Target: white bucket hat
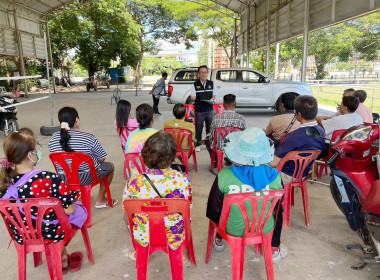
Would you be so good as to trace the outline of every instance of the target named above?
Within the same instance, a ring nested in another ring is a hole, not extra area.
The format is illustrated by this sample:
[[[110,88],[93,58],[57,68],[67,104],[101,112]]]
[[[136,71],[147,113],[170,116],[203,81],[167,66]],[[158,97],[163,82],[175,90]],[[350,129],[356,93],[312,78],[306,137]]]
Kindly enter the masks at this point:
[[[262,129],[258,128],[249,128],[243,131],[234,132],[226,136],[224,143],[223,149],[226,156],[234,163],[239,165],[256,166],[264,165],[269,163],[273,161],[274,155],[274,144],[272,140],[267,137]]]

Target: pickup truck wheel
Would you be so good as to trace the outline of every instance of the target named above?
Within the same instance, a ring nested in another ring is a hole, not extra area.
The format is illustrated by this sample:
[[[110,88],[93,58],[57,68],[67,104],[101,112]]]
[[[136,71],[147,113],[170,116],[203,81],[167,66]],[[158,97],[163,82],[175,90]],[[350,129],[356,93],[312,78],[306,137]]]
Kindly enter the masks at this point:
[[[185,104],[191,104],[192,103],[191,98],[190,96],[186,99]]]
[[[279,97],[278,99],[275,106],[276,111],[280,114],[282,114],[282,110],[281,101]]]

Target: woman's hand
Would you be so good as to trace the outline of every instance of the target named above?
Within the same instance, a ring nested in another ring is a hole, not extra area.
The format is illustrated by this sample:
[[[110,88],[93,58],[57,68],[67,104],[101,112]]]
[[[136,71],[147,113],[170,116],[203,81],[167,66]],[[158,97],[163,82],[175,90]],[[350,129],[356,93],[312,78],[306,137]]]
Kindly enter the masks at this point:
[[[75,204],[71,204],[67,209],[64,209],[66,214],[69,215],[73,214],[75,211]]]

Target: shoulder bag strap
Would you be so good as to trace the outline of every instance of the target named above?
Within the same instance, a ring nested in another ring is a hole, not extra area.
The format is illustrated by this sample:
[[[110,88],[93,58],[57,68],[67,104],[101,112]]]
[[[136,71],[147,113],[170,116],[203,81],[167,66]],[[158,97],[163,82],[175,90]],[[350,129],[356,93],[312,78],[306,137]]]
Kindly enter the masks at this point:
[[[156,187],[152,182],[148,176],[146,175],[148,174],[143,173],[143,176],[147,179],[149,183],[153,188],[157,194],[158,194],[161,199],[162,197],[162,196],[158,191]]]
[[[281,142],[284,137],[290,130],[294,124],[297,119],[296,115],[295,114],[291,122],[287,128],[282,135],[278,143],[282,143]]]
[[[18,188],[22,186],[34,176],[43,171],[39,169],[35,169],[25,174],[18,180],[16,184],[13,183],[9,186],[7,191],[2,198],[3,199],[8,199],[15,198],[15,199],[19,198],[18,195]]]

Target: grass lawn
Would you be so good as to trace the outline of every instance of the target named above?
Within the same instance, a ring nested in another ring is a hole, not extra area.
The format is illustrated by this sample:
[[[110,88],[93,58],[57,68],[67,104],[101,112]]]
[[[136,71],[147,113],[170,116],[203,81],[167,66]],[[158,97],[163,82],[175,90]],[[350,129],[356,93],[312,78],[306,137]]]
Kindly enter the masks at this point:
[[[348,85],[321,85],[318,91],[318,86],[314,85],[313,84],[312,89],[314,95],[317,99],[320,104],[328,105],[330,106],[337,107],[337,105],[341,103],[342,94],[344,89],[352,87]],[[360,87],[360,85],[354,88],[366,90],[367,94],[367,98],[364,104],[369,107],[373,112],[380,113],[380,84],[372,84],[372,85]],[[373,94],[374,96],[374,100],[372,100]],[[374,105],[372,109],[372,107],[372,101]]]

